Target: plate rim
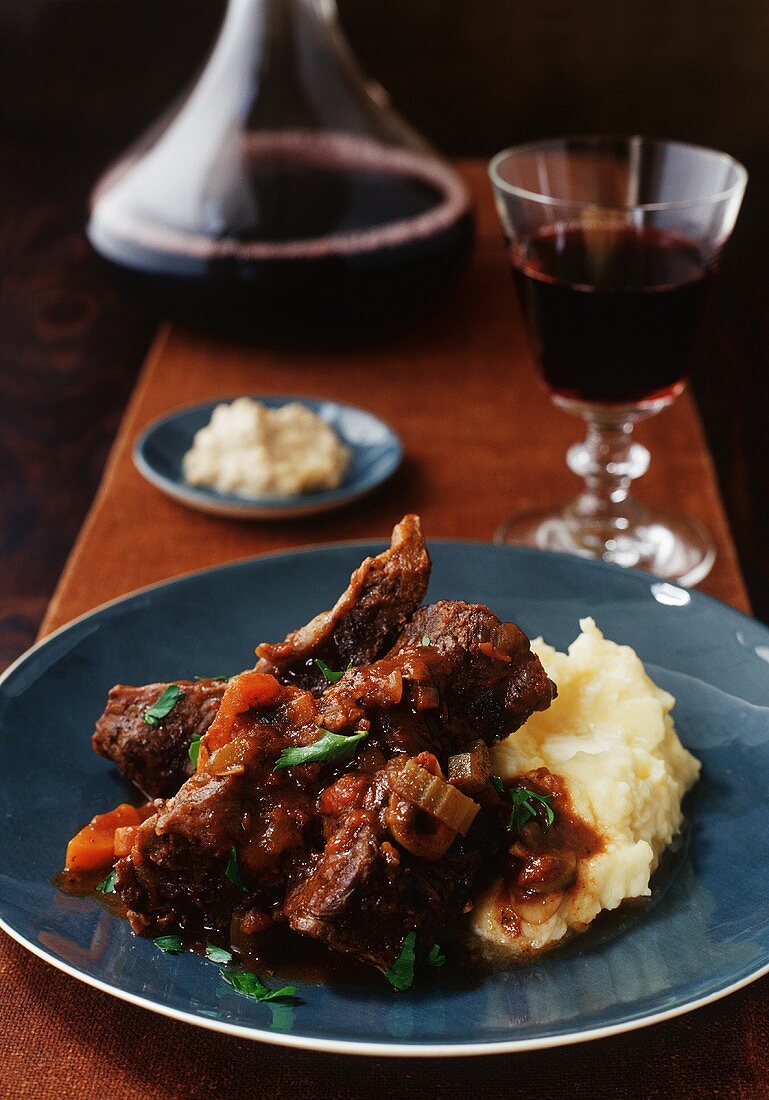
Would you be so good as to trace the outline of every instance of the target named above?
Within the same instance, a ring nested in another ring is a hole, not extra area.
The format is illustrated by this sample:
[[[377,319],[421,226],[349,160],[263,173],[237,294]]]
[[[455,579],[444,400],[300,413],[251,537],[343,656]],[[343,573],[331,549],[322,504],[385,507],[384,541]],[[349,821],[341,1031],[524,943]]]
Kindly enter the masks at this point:
[[[619,1023],[536,1038],[487,1041],[481,1043],[465,1042],[408,1043],[302,1036],[212,1019],[159,1003],[96,978],[57,958],[13,928],[0,912],[0,928],[16,942],[49,965],[90,987],[159,1015],[221,1034],[262,1042],[275,1046],[325,1053],[396,1058],[456,1058],[521,1053],[570,1046],[646,1028],[689,1013],[725,998],[769,974],[769,962],[722,988],[666,1009]],[[149,592],[162,589],[177,582],[266,559],[281,558],[321,551],[344,549],[377,550],[387,542],[387,535],[380,538],[343,540],[327,543],[313,543],[241,557],[181,573],[132,590],[104,602],[66,622],[35,642],[0,673],[0,689],[21,666],[58,637],[102,612]],[[656,582],[669,583],[653,574],[564,553],[520,546],[503,546],[483,540],[431,538],[430,546],[483,547],[516,555],[547,558],[617,575],[617,571],[648,584]],[[714,596],[696,590],[697,598],[768,630],[767,625]]]
[[[250,393],[224,395],[179,406],[152,419],[138,432],[130,451],[137,471],[159,491],[187,506],[206,513],[240,519],[274,519],[318,514],[352,503],[382,485],[398,470],[405,456],[403,440],[389,421],[365,408],[334,399],[305,394]],[[220,403],[230,403],[242,396],[278,403],[270,407],[279,408],[293,401],[313,405],[332,405],[339,409],[365,415],[385,429],[393,453],[387,469],[370,483],[345,489],[344,484],[336,489],[290,497],[243,497],[188,485],[174,480],[156,470],[145,455],[146,444],[157,431],[182,416],[198,410],[215,408]]]
[[[517,1054],[571,1046],[646,1028],[682,1016],[720,1000],[766,976],[769,971],[769,962],[757,971],[720,990],[669,1009],[618,1024],[538,1038],[493,1041],[481,1043],[386,1043],[349,1039],[334,1039],[280,1033],[267,1029],[214,1020],[152,1001],[86,974],[67,963],[47,954],[44,950],[18,933],[0,915],[0,928],[15,941],[41,960],[84,984],[125,1002],[150,1011],[155,1014],[221,1034],[287,1048],[324,1053],[395,1058],[451,1058]]]

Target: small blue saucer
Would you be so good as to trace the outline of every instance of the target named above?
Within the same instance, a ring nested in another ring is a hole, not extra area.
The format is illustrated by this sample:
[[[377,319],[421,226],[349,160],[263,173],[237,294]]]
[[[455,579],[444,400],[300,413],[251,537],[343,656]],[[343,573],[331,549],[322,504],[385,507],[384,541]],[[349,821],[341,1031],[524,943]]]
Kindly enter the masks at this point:
[[[328,423],[352,452],[351,464],[342,485],[337,489],[290,497],[247,497],[189,485],[185,482],[182,470],[183,455],[191,448],[195,433],[209,423],[214,408],[220,403],[233,401],[235,397],[225,397],[177,410],[151,423],[137,439],[133,454],[136,467],[147,480],[167,495],[192,508],[216,515],[239,519],[275,520],[321,513],[347,504],[370,492],[391,476],[400,464],[403,456],[403,446],[398,436],[388,424],[362,409],[333,401],[292,395],[252,395],[269,408],[276,408],[298,400]]]

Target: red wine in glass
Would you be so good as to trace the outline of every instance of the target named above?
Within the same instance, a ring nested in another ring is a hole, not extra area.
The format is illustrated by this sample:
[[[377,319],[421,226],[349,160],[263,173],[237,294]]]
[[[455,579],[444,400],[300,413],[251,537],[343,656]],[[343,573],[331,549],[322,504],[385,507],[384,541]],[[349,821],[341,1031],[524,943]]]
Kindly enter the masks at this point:
[[[554,395],[586,403],[635,405],[680,393],[687,376],[711,273],[696,244],[680,234],[657,228],[607,224],[559,224],[542,228],[526,241],[511,244],[512,269],[544,380]]]

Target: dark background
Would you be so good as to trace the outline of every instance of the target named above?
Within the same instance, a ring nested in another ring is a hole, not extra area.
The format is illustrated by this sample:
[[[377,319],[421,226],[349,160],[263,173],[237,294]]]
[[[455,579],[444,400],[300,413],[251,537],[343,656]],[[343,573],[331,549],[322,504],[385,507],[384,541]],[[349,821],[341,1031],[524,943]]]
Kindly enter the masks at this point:
[[[400,112],[447,154],[484,156],[518,140],[563,132],[634,131],[723,147],[747,164],[751,179],[738,228],[725,258],[718,306],[711,317],[695,386],[753,603],[759,616],[769,620],[769,378],[769,284],[763,259],[769,240],[766,214],[769,179],[769,4],[762,0],[525,0],[340,0],[341,21],[364,68],[387,88]],[[97,484],[107,451],[154,325],[105,281],[81,234],[89,189],[100,169],[192,79],[208,50],[224,9],[219,0],[3,0],[0,9],[0,581],[0,666],[29,644]]]

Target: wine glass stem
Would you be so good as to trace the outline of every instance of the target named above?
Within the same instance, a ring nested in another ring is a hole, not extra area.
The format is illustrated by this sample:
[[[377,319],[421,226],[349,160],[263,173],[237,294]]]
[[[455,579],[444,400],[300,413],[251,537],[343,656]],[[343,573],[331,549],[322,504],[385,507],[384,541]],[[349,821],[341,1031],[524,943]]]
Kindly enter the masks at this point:
[[[567,463],[573,472],[584,479],[584,489],[566,510],[566,519],[576,541],[592,554],[608,551],[615,557],[619,542],[632,537],[642,520],[644,510],[630,497],[631,482],[647,471],[650,457],[647,449],[632,439],[635,423],[645,415],[641,410],[623,408],[614,410],[593,406],[571,408],[587,421],[587,432],[584,441],[571,447],[567,455]]]

